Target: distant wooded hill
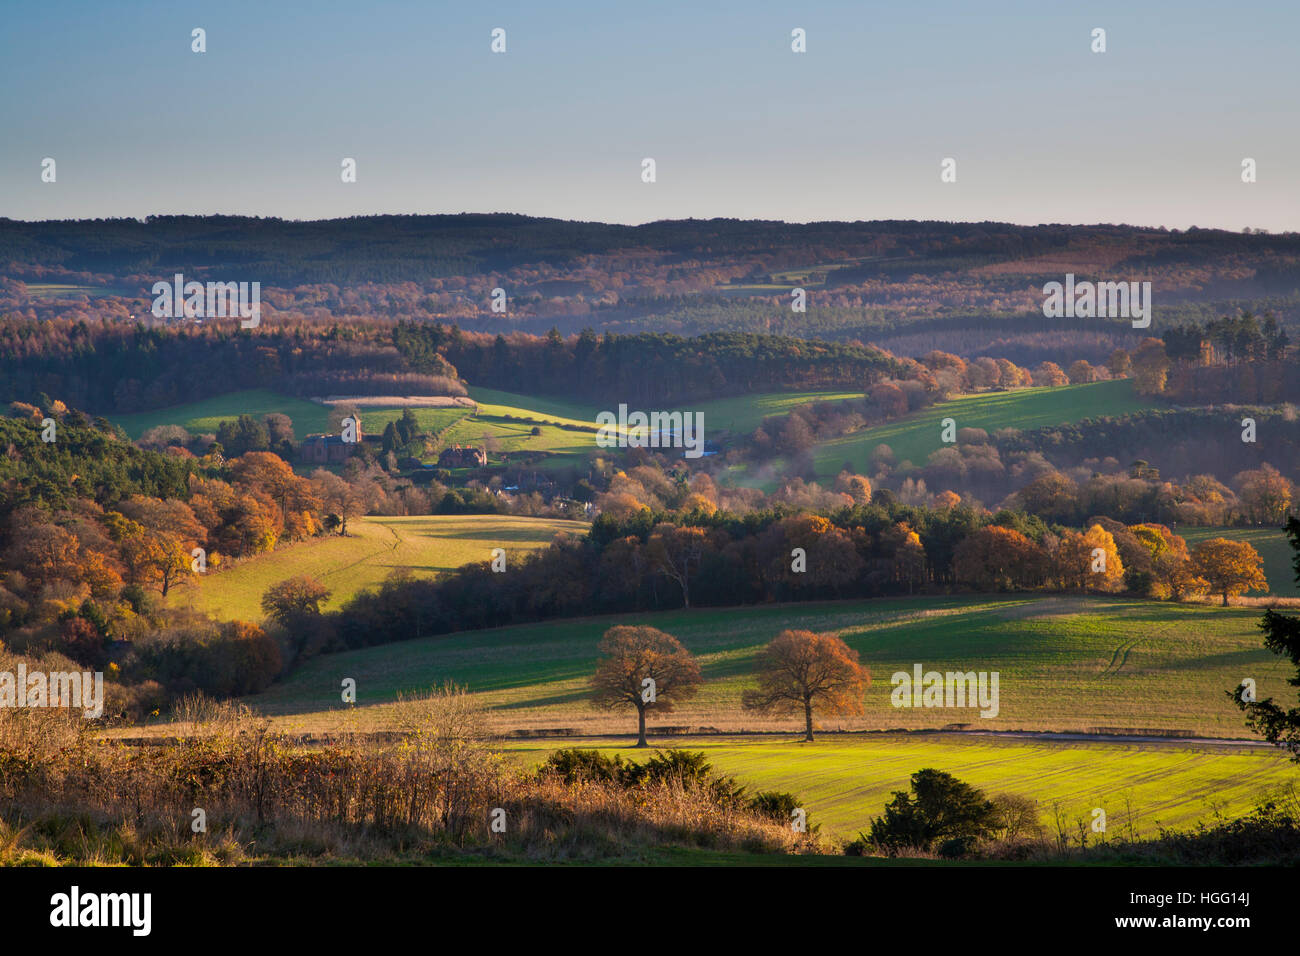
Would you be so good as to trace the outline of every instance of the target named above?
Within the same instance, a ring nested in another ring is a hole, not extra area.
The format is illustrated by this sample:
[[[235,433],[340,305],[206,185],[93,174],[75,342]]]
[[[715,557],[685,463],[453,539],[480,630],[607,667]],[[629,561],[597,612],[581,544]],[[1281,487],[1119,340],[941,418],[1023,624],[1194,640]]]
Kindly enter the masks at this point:
[[[829,274],[828,286],[845,286],[867,279],[959,271],[1033,257],[1053,257],[1072,249],[1082,263],[1085,249],[1105,250],[1110,267],[1117,270],[1218,263],[1226,257],[1256,257],[1264,278],[1292,290],[1300,280],[1300,234],[1248,234],[1194,228],[1182,231],[1111,225],[1082,226],[903,221],[788,223],[773,221],[724,219],[660,221],[637,226],[580,222],[505,214],[463,214],[427,216],[375,216],[313,221],[227,216],[157,216],[145,218],[33,222],[0,219],[0,262],[120,276],[178,271],[199,273],[256,269],[267,283],[419,281],[431,277],[498,272],[523,264],[565,265],[587,256],[650,250],[683,264],[726,257],[760,260],[755,277],[766,278],[763,259],[793,259],[813,268],[827,253],[839,253],[848,268]]]

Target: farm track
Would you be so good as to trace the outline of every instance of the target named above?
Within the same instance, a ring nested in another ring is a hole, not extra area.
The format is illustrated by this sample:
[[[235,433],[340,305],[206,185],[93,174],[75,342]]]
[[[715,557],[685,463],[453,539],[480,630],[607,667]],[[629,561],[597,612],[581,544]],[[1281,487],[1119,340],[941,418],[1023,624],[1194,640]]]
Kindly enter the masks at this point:
[[[1101,673],[1101,677],[1115,676],[1122,669],[1127,662],[1130,653],[1135,646],[1140,643],[1140,639],[1134,639],[1116,646],[1110,661]]]

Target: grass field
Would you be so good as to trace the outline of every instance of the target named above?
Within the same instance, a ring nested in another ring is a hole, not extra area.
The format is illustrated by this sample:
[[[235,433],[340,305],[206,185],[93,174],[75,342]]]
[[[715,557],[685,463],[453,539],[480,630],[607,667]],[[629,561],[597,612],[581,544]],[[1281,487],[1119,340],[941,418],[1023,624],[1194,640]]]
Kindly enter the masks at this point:
[[[548,544],[557,533],[585,534],[586,526],[583,522],[508,516],[480,515],[466,516],[371,517],[350,522],[348,537],[334,536],[291,545],[208,574],[190,585],[173,591],[169,596],[171,606],[188,607],[226,619],[262,620],[261,595],[272,584],[298,574],[313,575],[334,591],[326,607],[337,607],[358,592],[375,587],[395,569],[409,569],[413,574],[430,576],[471,562],[490,560],[492,548],[504,547],[508,558],[512,549],[530,550]]]
[[[673,633],[699,658],[706,682],[697,697],[672,714],[651,719],[651,725],[720,731],[795,731],[799,718],[755,715],[741,709],[741,693],[752,684],[756,652],[785,627],[835,632],[857,651],[874,676],[862,716],[818,718],[825,730],[939,729],[959,722],[980,730],[1115,731],[1175,731],[1213,737],[1249,737],[1240,715],[1225,694],[1247,676],[1256,679],[1261,696],[1288,694],[1285,664],[1264,649],[1256,626],[1259,610],[1100,598],[1035,596],[902,599],[665,612],[558,621],[409,641],[317,658],[250,703],[275,716],[287,730],[386,729],[394,726],[393,700],[398,692],[418,691],[451,679],[480,694],[498,731],[560,729],[586,735],[621,734],[635,729],[631,715],[595,710],[586,699],[600,635],[615,623],[645,623]],[[890,704],[891,675],[918,663],[926,669],[999,672],[999,715],[982,719],[974,709],[896,708]],[[343,676],[357,679],[358,707],[345,712],[336,690]]]
[[[118,287],[94,286],[79,284],[26,282],[27,293],[30,297],[38,299],[77,299],[83,296],[91,299],[131,295],[131,291]]]
[[[512,410],[510,414],[526,414],[532,417],[557,421],[594,425],[595,419],[601,409],[594,406],[552,398],[546,398],[471,386],[468,390],[470,397],[484,407]]]
[[[851,838],[922,767],[940,768],[992,793],[1007,792],[1033,797],[1049,830],[1058,817],[1073,836],[1095,806],[1107,811],[1111,835],[1127,835],[1130,819],[1138,836],[1247,812],[1268,789],[1300,781],[1296,766],[1271,748],[1179,740],[1177,736],[1253,739],[1225,693],[1246,676],[1256,679],[1260,695],[1291,700],[1285,664],[1263,649],[1256,626],[1260,611],[1094,597],[1033,596],[900,599],[619,615],[512,627],[405,642],[315,658],[281,684],[246,702],[269,714],[282,731],[305,733],[372,731],[399,727],[397,696],[454,680],[479,695],[495,731],[549,736],[509,737],[500,744],[520,765],[534,764],[559,747],[585,746],[630,753],[635,715],[595,710],[586,696],[601,634],[615,623],[647,623],[676,635],[700,660],[706,682],[696,698],[649,722],[652,745],[703,750],[715,766],[751,788],[792,791],[832,838]],[[798,716],[755,716],[739,706],[759,648],[785,627],[835,632],[856,650],[874,675],[861,717],[821,716],[817,742],[800,740]],[[892,673],[910,671],[916,662],[928,670],[998,671],[1000,713],[985,720],[974,709],[892,707]],[[908,731],[941,730],[954,724],[976,730],[1174,734],[1160,741],[1070,741]],[[355,679],[359,704],[341,705],[338,689],[343,678]]]
[[[826,835],[844,840],[867,828],[872,817],[880,814],[893,791],[908,789],[910,775],[925,766],[941,769],[992,794],[1015,793],[1038,800],[1042,823],[1054,835],[1056,814],[1061,812],[1072,841],[1078,838],[1077,820],[1091,824],[1093,807],[1106,812],[1108,836],[1127,835],[1130,821],[1137,836],[1157,837],[1160,826],[1186,828],[1220,813],[1229,818],[1251,811],[1263,793],[1300,780],[1300,768],[1269,749],[1232,749],[1210,745],[1041,741],[957,735],[866,734],[825,737],[811,744],[796,739],[753,736],[670,738],[656,743],[703,752],[718,771],[733,775],[752,790],[790,791],[800,798],[811,824],[821,824]],[[578,746],[644,759],[645,752],[629,748],[626,739],[592,738],[557,740],[507,740],[505,750],[525,765],[539,765],[553,749]]]
[[[1300,596],[1300,585],[1296,584],[1292,561],[1294,554],[1282,528],[1227,527],[1223,528],[1195,527],[1181,527],[1176,530],[1187,541],[1189,548],[1194,547],[1196,543],[1210,538],[1221,537],[1250,543],[1263,559],[1264,572],[1270,587],[1267,593],[1288,597]],[[1252,595],[1266,592],[1247,592]]]
[[[430,407],[410,409],[426,432],[441,433],[441,443],[483,444],[485,437],[494,448],[492,457],[501,452],[536,451],[559,457],[549,464],[572,463],[595,451],[594,434],[541,425],[542,435],[531,435],[532,422],[511,421],[503,416],[549,420],[559,423],[595,428],[594,422],[551,412],[576,410],[570,407],[556,409],[553,403],[541,402],[522,396],[505,396],[511,401],[533,404],[520,405],[481,403],[478,411],[457,407]],[[164,424],[177,424],[196,434],[215,433],[221,421],[247,414],[260,421],[267,413],[279,412],[292,418],[296,438],[328,431],[329,407],[262,388],[229,393],[199,402],[153,411],[112,417],[135,440],[149,428]],[[380,434],[389,421],[400,419],[405,409],[377,407],[361,410],[362,430],[368,434]]]
[[[892,448],[898,463],[910,461],[915,465],[924,465],[929,454],[943,446],[941,435],[943,418],[954,418],[957,428],[982,428],[990,433],[1001,428],[1030,429],[1107,416],[1120,416],[1153,406],[1134,394],[1131,381],[1124,379],[1089,384],[1046,388],[1030,388],[965,396],[930,407],[900,420],[871,428],[819,445],[814,456],[817,474],[822,478],[832,478],[839,473],[845,461],[851,461],[858,473],[870,473],[869,462],[872,451],[882,442]]]
[[[194,433],[215,433],[221,421],[237,419],[241,414],[247,414],[258,420],[271,413],[284,413],[292,419],[296,437],[301,438],[309,434],[325,432],[328,426],[329,408],[323,405],[285,395],[266,389],[254,389],[228,393],[198,402],[146,412],[112,416],[111,420],[120,425],[134,441],[150,427],[167,424],[179,425]]]

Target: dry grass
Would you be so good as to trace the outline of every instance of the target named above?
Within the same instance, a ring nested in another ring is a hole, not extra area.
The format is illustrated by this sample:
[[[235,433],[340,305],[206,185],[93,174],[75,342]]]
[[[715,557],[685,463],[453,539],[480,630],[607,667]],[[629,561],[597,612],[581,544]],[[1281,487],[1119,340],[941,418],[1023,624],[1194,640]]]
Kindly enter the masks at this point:
[[[465,691],[451,686],[405,701],[403,732],[394,742],[346,740],[309,748],[272,731],[267,720],[240,706],[189,698],[180,709],[181,738],[158,746],[128,746],[96,739],[82,723],[54,711],[0,713],[0,865],[227,865],[268,862],[421,861],[465,856],[509,860],[591,860],[636,857],[664,848],[689,847],[787,854],[819,848],[815,842],[740,806],[729,805],[708,789],[672,780],[630,788],[613,783],[573,784],[507,762],[489,744],[481,710]],[[493,832],[490,822],[504,810],[505,832]],[[207,828],[194,832],[199,809]]]

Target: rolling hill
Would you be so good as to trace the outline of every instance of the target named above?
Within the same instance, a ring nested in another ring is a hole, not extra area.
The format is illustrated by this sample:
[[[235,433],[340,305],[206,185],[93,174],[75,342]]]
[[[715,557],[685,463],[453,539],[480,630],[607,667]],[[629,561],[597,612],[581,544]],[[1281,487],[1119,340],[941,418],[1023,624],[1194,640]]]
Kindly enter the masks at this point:
[[[833,478],[849,460],[859,473],[870,473],[869,458],[877,445],[886,444],[893,450],[897,462],[911,461],[914,465],[924,465],[928,455],[942,447],[942,420],[951,417],[958,428],[980,428],[990,433],[1003,428],[1030,429],[1107,416],[1118,416],[1152,407],[1150,403],[1134,393],[1131,380],[1121,379],[1096,383],[1055,387],[1029,388],[964,396],[926,408],[902,419],[826,442],[816,449],[814,458],[819,479]]]
[[[296,543],[207,574],[187,586],[173,590],[168,599],[171,606],[188,607],[226,619],[262,620],[260,597],[271,584],[299,574],[315,576],[334,592],[325,607],[335,608],[360,591],[375,587],[394,571],[409,570],[412,574],[429,576],[472,562],[489,560],[495,547],[533,549],[547,545],[558,533],[585,534],[586,524],[577,521],[494,515],[461,516],[370,517],[350,522],[348,536],[332,536]]]
[[[741,709],[741,691],[752,685],[755,654],[784,628],[834,632],[858,652],[875,679],[861,717],[824,717],[825,729],[868,730],[940,728],[957,722],[992,730],[1088,731],[1104,728],[1232,737],[1249,736],[1225,692],[1247,676],[1257,679],[1261,696],[1286,693],[1284,665],[1263,648],[1256,627],[1259,611],[1112,598],[1033,596],[939,597],[675,611],[546,622],[397,643],[315,659],[252,703],[299,729],[327,729],[345,719],[359,730],[387,727],[396,694],[454,680],[481,694],[499,731],[564,728],[582,734],[624,733],[631,729],[628,716],[593,710],[586,691],[601,634],[615,623],[649,624],[675,635],[700,659],[706,683],[697,697],[651,724],[711,728],[721,731],[795,731],[798,719],[756,716]],[[983,719],[973,710],[894,708],[890,703],[890,675],[920,663],[927,669],[1000,672],[1000,708],[997,717]],[[343,675],[357,679],[359,696],[356,710],[344,712],[335,689]]]

